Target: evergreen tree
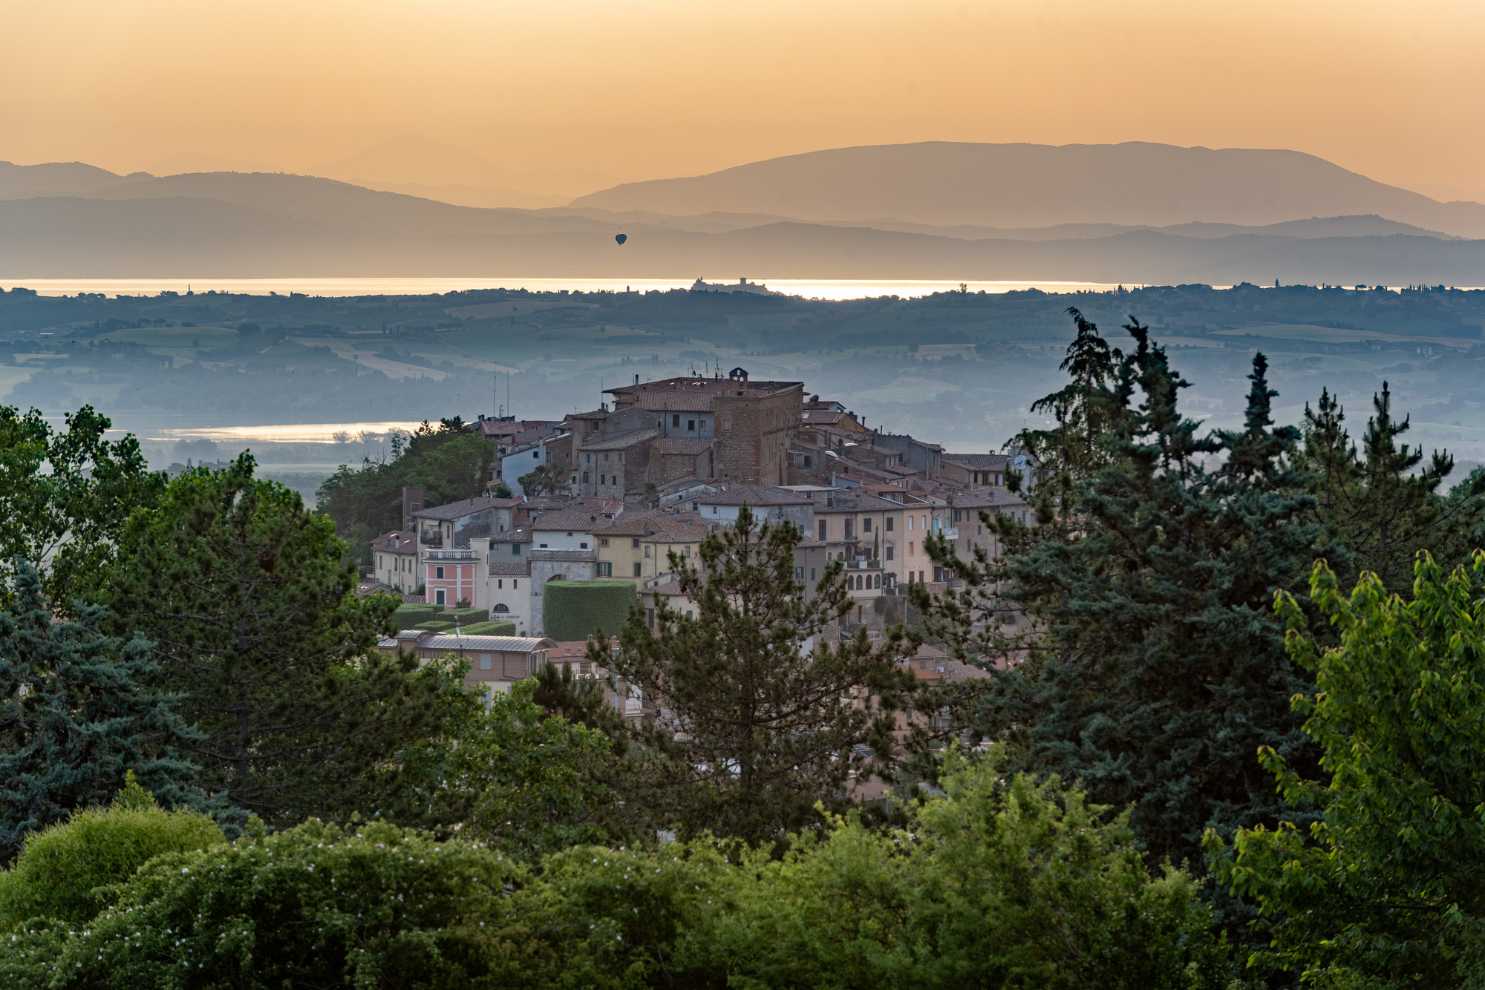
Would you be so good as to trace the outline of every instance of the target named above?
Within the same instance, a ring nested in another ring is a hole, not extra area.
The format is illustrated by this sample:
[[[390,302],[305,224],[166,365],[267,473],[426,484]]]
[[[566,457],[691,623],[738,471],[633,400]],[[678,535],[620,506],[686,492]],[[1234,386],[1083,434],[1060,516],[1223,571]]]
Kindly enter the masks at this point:
[[[1205,433],[1179,410],[1179,394],[1187,385],[1140,323],[1127,326],[1135,347],[1121,356],[1114,391],[1121,405],[1110,417],[1109,461],[1075,489],[1069,525],[1025,529],[997,563],[955,561],[947,544],[935,540],[930,551],[970,579],[967,589],[922,603],[932,611],[931,627],[969,656],[1021,660],[994,675],[960,714],[980,733],[1013,741],[1025,768],[1081,781],[1096,802],[1133,807],[1132,822],[1151,856],[1197,860],[1202,829],[1212,824],[1224,832],[1274,817],[1280,808],[1253,755],[1267,743],[1303,764],[1308,751],[1287,700],[1307,683],[1284,654],[1281,629],[1268,607],[1274,593],[1302,582],[1315,536],[1308,497],[1298,493],[1292,462],[1298,433],[1273,426],[1266,359],[1255,357],[1243,429]],[[998,618],[1019,607],[1027,616],[1007,634]]]
[[[1106,437],[1118,408],[1113,391],[1120,355],[1099,333],[1096,324],[1086,320],[1077,308],[1069,307],[1077,331],[1059,367],[1070,377],[1066,386],[1035,401],[1031,407],[1032,414],[1051,415],[1056,425],[1050,429],[1022,431],[1014,441],[1037,462],[1041,496],[1048,506],[1067,505],[1074,485],[1087,477],[1107,460]]]
[[[370,649],[388,625],[394,601],[387,597],[357,598],[355,573],[328,519],[306,512],[297,494],[277,484],[254,479],[252,456],[245,454],[223,471],[198,468],[172,480],[156,507],[134,514],[122,536],[119,564],[106,589],[119,626],[137,629],[157,643],[161,682],[180,695],[183,714],[205,734],[189,748],[210,787],[227,791],[233,802],[276,824],[314,815],[339,819],[356,810],[374,811],[378,798],[369,781],[383,779],[370,770],[397,755],[401,746],[440,734],[463,693],[460,673],[436,664],[419,670],[414,661],[385,657]]]
[[[150,643],[138,637],[124,639],[103,633],[101,609],[82,606],[74,620],[57,621],[35,568],[24,563],[16,569],[15,604],[0,613],[0,861],[14,857],[27,834],[65,820],[76,810],[108,803],[130,772],[169,804],[199,804],[202,796],[194,785],[196,768],[179,755],[200,738],[177,713],[175,699],[152,686],[157,667]]]
[[[912,683],[899,663],[912,649],[899,633],[873,645],[862,630],[854,637],[837,637],[838,624],[851,609],[839,561],[830,564],[811,596],[795,579],[794,550],[802,538],[794,525],[757,524],[745,507],[734,526],[708,536],[700,548],[700,564],[672,553],[669,565],[690,608],[678,610],[656,596],[653,629],[640,606],[633,609],[614,649],[598,637],[590,642],[590,657],[641,690],[658,711],[657,730],[665,736],[672,756],[669,812],[685,833],[709,830],[754,841],[770,841],[812,819],[815,802],[839,803],[850,776],[891,760],[893,715]]]
[[[1316,518],[1322,528],[1319,552],[1347,581],[1355,581],[1363,571],[1378,574],[1389,589],[1402,590],[1411,582],[1413,555],[1422,548],[1451,563],[1465,560],[1485,508],[1485,477],[1469,479],[1446,497],[1439,490],[1453,469],[1453,458],[1445,451],[1434,451],[1425,463],[1424,451],[1400,440],[1410,430],[1410,418],[1396,419],[1388,382],[1373,398],[1373,410],[1358,448],[1344,428],[1344,411],[1328,391],[1323,391],[1315,412],[1306,407],[1303,450],[1299,462],[1303,485],[1315,498]]]

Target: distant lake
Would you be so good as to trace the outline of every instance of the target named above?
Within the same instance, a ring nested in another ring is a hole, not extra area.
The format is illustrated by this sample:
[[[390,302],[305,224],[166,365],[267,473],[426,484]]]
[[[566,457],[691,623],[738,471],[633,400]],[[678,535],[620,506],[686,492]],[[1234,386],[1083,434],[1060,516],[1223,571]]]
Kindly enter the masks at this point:
[[[353,442],[363,433],[381,436],[394,432],[411,433],[420,427],[421,423],[406,421],[357,422],[247,425],[216,427],[165,428],[151,432],[142,439],[157,442],[169,442],[193,439],[202,439],[225,444],[267,443],[334,444],[338,434],[347,434]]]
[[[689,288],[695,279],[396,277],[249,278],[0,278],[0,288],[26,287],[48,297],[98,292],[108,296],[155,295],[161,292],[219,292],[260,295],[297,293],[314,296],[421,295],[488,289],[522,289],[534,292],[625,292],[666,291]],[[1037,281],[1000,281],[756,278],[774,291],[813,299],[844,300],[887,296],[916,297],[957,290],[962,283],[972,292],[1000,293],[1036,289],[1051,293],[1108,292],[1118,288],[1114,283],[1047,280]],[[716,283],[735,282],[737,277],[706,277],[706,281]]]

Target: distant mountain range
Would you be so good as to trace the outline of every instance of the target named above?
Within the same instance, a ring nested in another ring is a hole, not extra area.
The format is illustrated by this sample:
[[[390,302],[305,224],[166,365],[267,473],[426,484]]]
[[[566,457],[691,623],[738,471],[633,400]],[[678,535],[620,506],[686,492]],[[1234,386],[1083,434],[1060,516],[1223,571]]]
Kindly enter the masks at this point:
[[[1466,237],[1485,237],[1485,203],[1443,203],[1409,190],[1380,183],[1312,155],[1286,150],[1188,148],[1139,142],[1108,145],[979,144],[930,142],[824,150],[747,164],[700,176],[629,183],[579,198],[574,206],[689,214],[720,211],[774,214],[802,220],[872,224],[883,218],[920,224],[1025,227],[1096,223],[1160,227],[1193,221],[1262,225],[1315,216],[1380,215],[1393,220]]]
[[[928,144],[832,151],[762,162],[701,177],[624,185],[549,209],[474,208],[312,176],[223,172],[120,175],[80,163],[23,166],[0,162],[0,277],[428,275],[594,277],[817,277],[1066,280],[1152,283],[1249,281],[1485,284],[1485,239],[1485,205],[1440,203],[1295,152],[1213,151],[1152,145],[1048,147]]]

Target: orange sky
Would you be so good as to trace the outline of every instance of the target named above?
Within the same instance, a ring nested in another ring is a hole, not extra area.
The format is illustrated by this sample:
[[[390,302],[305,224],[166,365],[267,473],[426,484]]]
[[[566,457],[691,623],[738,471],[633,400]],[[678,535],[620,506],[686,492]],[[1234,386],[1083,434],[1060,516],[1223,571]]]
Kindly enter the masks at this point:
[[[723,4],[700,0],[403,0],[46,0],[5,0],[0,57],[0,158],[18,162],[82,159],[116,169],[246,168],[345,173],[436,184],[475,184],[570,196],[624,180],[700,172],[773,155],[839,145],[936,139],[1062,143],[1149,140],[1213,146],[1294,147],[1441,198],[1485,198],[1485,0],[1285,0],[1092,3],[1087,0],[755,0]]]

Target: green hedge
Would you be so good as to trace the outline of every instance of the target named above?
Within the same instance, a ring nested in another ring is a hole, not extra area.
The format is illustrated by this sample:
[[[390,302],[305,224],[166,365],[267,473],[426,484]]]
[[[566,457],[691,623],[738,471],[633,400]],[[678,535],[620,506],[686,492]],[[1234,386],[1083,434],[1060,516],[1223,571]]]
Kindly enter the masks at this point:
[[[474,635],[515,636],[516,627],[515,623],[510,621],[488,621],[462,626],[460,631],[464,634]]]
[[[608,579],[588,581],[549,581],[543,589],[545,635],[556,640],[583,640],[599,630],[611,634],[619,631],[636,599],[635,586],[628,581]]]
[[[446,618],[440,617],[431,619],[415,624],[410,628],[426,631],[440,632],[449,631],[455,628],[456,624],[455,620],[451,618]]]

